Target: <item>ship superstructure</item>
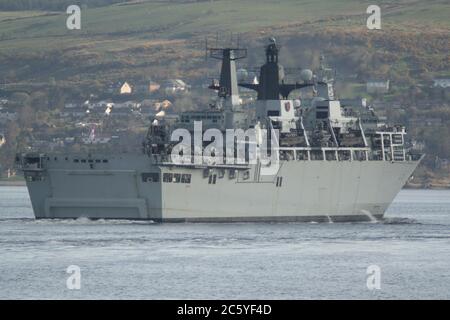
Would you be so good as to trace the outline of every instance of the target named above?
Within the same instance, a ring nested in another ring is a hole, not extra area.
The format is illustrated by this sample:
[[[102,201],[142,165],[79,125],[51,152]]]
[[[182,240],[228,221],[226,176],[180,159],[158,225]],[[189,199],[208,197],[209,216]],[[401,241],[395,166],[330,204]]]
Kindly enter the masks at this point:
[[[311,70],[302,70],[302,82],[289,83],[285,77],[284,69],[279,62],[279,48],[273,38],[265,48],[266,63],[260,68],[259,83],[239,83],[236,74],[236,60],[246,58],[246,50],[239,48],[210,48],[211,57],[222,59],[220,80],[209,87],[217,92],[217,103],[202,110],[182,113],[174,123],[161,118],[153,119],[143,146],[143,154],[68,154],[28,153],[19,155],[17,161],[25,174],[36,218],[96,218],[147,219],[159,221],[356,221],[380,218],[420,161],[421,157],[410,152],[405,145],[405,127],[380,124],[371,110],[357,110],[341,105],[334,92],[333,79],[328,76],[324,65],[315,76]],[[239,86],[256,91],[258,99],[250,106],[244,106],[239,96]],[[312,90],[315,94],[309,107],[303,107],[299,99],[292,99],[293,91]]]

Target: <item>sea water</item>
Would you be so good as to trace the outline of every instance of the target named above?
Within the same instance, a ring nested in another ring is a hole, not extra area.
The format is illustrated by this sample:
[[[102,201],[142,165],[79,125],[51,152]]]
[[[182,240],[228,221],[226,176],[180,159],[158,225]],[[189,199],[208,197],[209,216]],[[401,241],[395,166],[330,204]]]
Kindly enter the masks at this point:
[[[0,299],[397,299],[450,299],[450,191],[404,190],[398,195],[382,221],[361,223],[201,223],[157,224],[145,221],[67,220],[34,220],[30,200],[25,187],[0,187]],[[73,266],[80,272],[73,272]]]

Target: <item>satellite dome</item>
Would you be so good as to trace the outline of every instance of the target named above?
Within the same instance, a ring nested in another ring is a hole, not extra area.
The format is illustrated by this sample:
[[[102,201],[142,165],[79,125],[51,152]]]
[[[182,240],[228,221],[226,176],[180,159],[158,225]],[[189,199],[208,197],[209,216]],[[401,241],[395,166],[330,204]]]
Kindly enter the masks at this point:
[[[295,108],[299,108],[301,105],[301,100],[299,99],[295,99],[294,102],[294,106]]]
[[[311,81],[313,77],[313,72],[309,69],[305,69],[301,71],[300,76],[303,81]]]

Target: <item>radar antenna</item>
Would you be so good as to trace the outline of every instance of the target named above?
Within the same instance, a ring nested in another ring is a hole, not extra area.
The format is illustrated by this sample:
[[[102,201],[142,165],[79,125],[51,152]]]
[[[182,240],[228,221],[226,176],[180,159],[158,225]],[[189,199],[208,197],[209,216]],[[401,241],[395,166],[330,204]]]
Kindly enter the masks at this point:
[[[311,81],[304,81],[304,83],[285,83],[284,67],[278,63],[279,49],[280,48],[277,44],[275,38],[271,37],[268,44],[265,48],[266,62],[260,69],[260,79],[259,83],[239,83],[239,86],[254,90],[258,93],[258,100],[279,100],[281,95],[282,99],[287,99],[290,93],[294,90],[314,85]]]
[[[247,49],[243,48],[230,46],[231,47],[206,47],[206,52],[210,58],[220,60],[222,61],[220,76],[220,79],[218,83],[213,80],[213,82],[209,87],[209,88],[217,91],[220,98],[225,98],[230,97],[233,105],[239,104],[238,87],[236,68],[236,61],[247,57]]]

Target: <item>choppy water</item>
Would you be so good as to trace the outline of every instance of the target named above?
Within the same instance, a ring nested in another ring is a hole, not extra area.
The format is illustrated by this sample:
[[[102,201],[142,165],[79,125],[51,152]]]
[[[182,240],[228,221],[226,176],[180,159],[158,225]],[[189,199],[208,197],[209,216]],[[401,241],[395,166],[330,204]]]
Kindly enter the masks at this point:
[[[43,299],[54,298],[75,299],[114,298],[159,299],[325,299],[364,299],[397,298],[450,299],[450,191],[405,190],[400,193],[386,215],[386,221],[375,223],[277,223],[203,224],[156,224],[134,221],[95,221],[85,220],[34,221],[26,187],[0,187],[0,299]],[[69,290],[66,286],[68,265],[78,265],[81,270],[81,290]],[[381,289],[369,290],[366,284],[368,265],[378,265],[381,271]]]

